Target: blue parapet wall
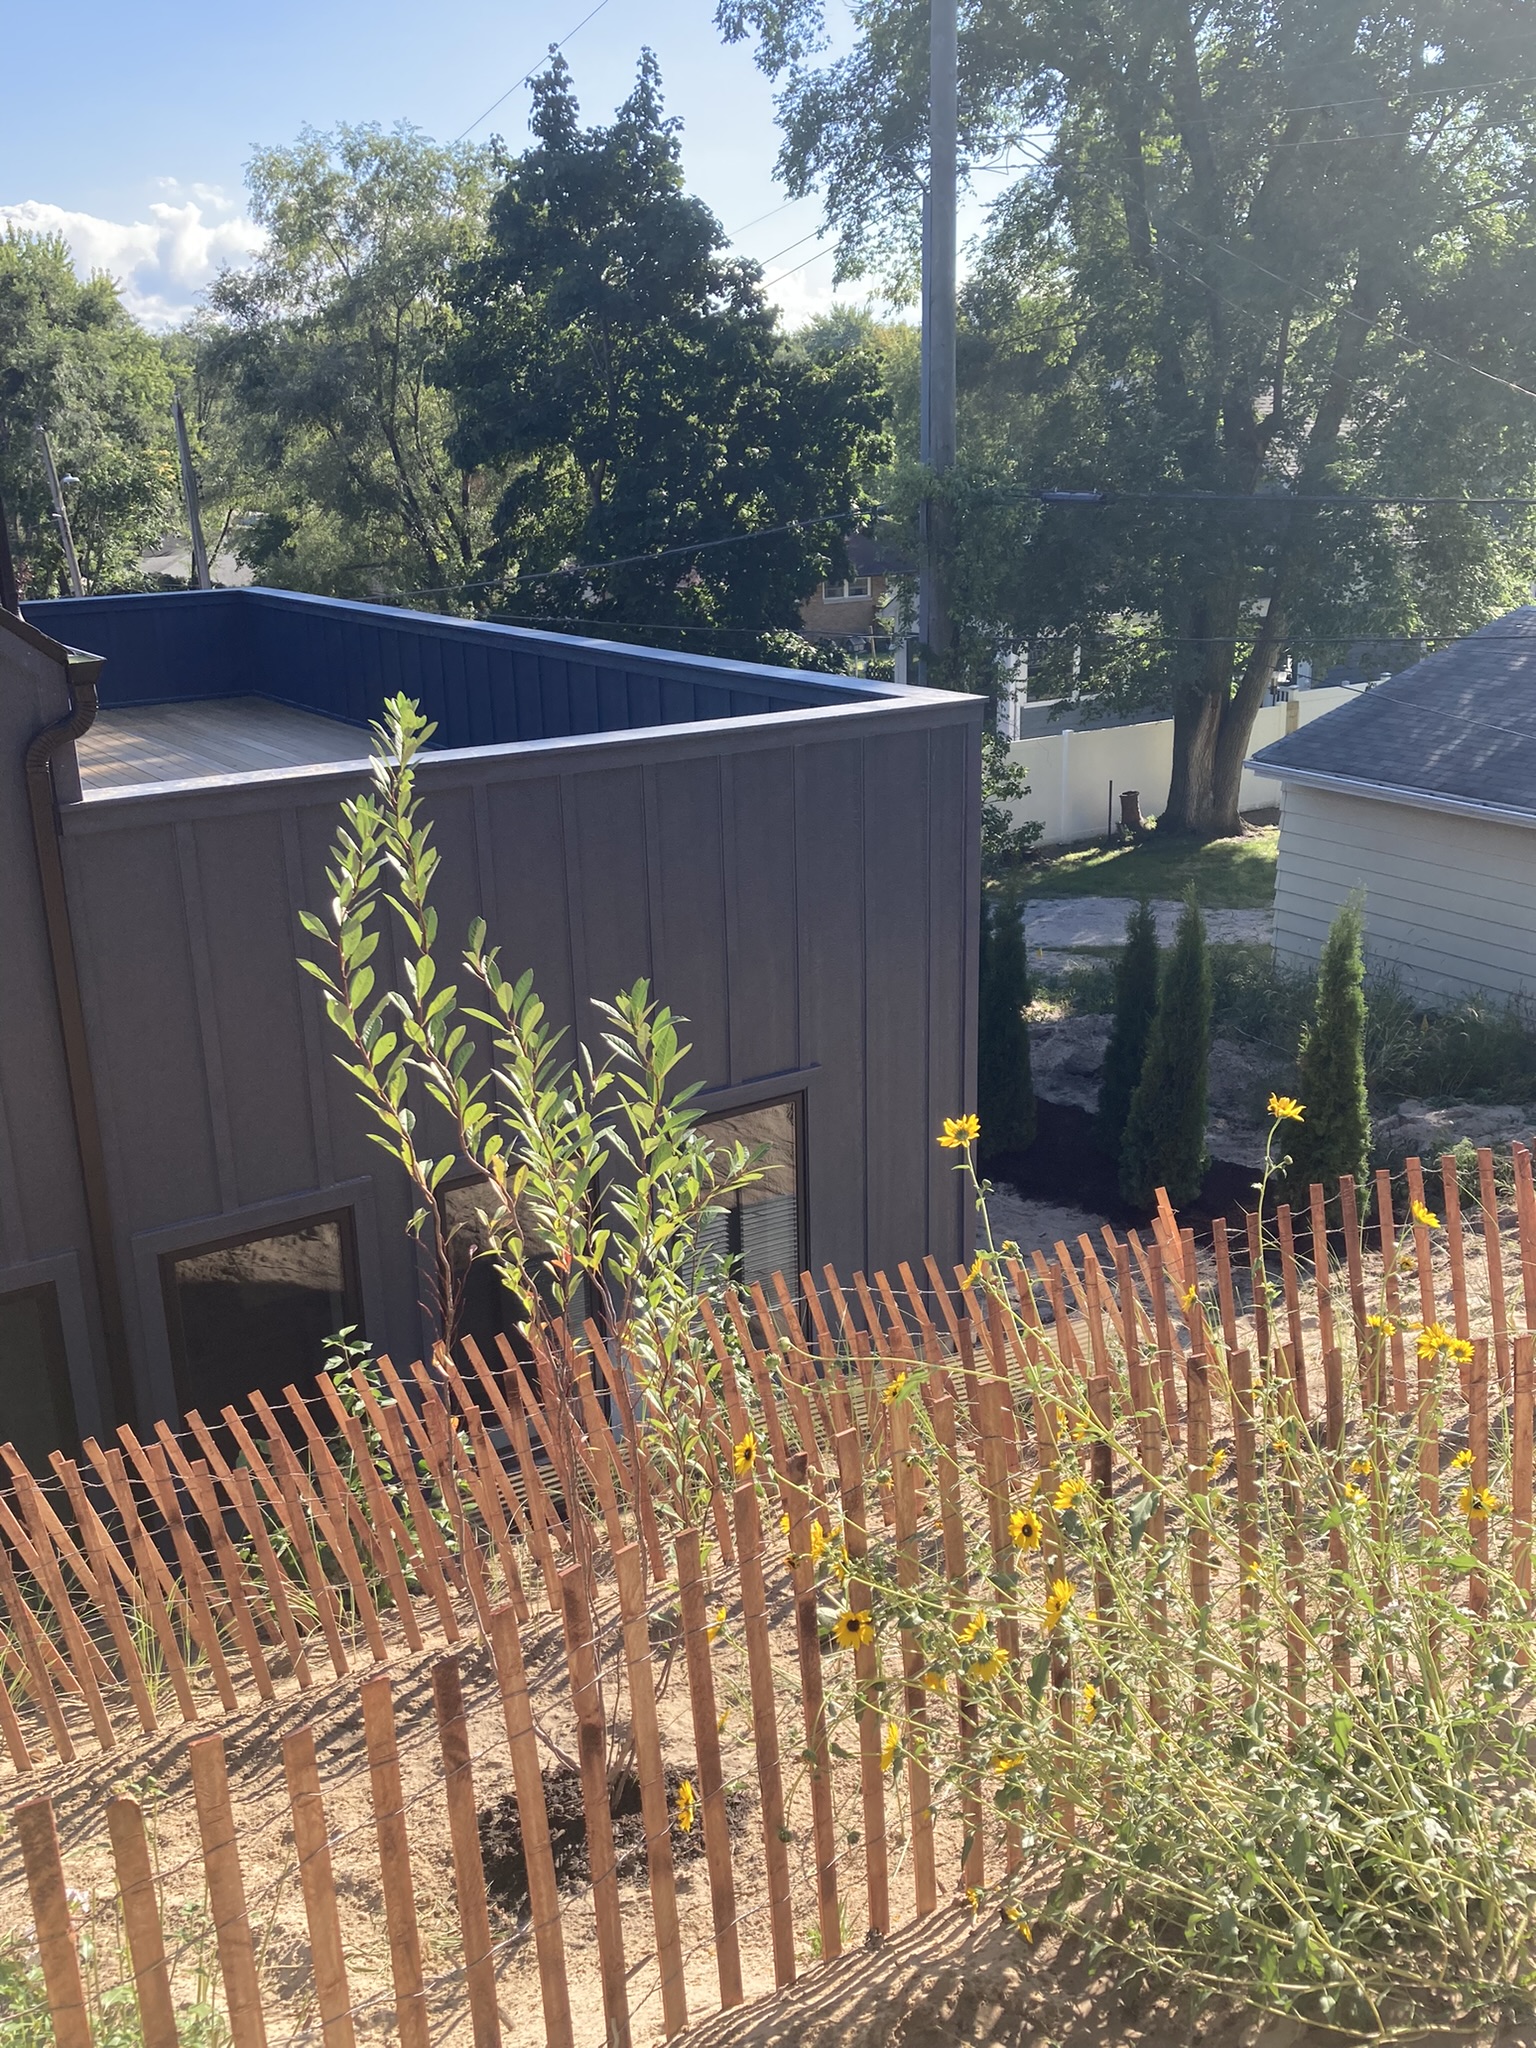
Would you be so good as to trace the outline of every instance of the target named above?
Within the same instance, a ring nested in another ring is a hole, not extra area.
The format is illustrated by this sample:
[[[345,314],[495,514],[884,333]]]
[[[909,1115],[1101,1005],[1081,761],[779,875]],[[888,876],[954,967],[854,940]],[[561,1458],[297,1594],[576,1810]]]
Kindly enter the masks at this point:
[[[833,706],[901,694],[894,686],[566,636],[350,601],[248,587],[240,590],[173,592],[41,601],[23,607],[28,621],[56,639],[105,657],[100,701],[108,707],[257,695],[363,727],[380,715],[385,699],[403,690],[438,725],[434,745],[451,748],[499,745]]]

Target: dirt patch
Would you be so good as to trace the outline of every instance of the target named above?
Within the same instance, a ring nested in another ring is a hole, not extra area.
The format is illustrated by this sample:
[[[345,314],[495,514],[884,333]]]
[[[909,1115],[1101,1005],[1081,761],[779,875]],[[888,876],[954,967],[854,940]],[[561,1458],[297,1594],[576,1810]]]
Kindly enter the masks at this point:
[[[529,1915],[530,1899],[521,1822],[515,1797],[510,1791],[479,1814],[479,1830],[486,1883],[494,1904],[520,1921]],[[559,1764],[542,1772],[556,1879],[562,1892],[583,1892],[591,1882],[586,1820],[579,1772]],[[647,1878],[647,1844],[638,1777],[626,1769],[613,1780],[609,1800],[619,1881],[644,1882]],[[680,1809],[680,1789],[691,1780],[682,1768],[666,1766],[665,1777],[674,1866],[681,1867],[705,1854],[703,1825],[697,1807],[686,1817]],[[727,1789],[726,1808],[732,1838],[740,1837],[749,1819],[750,1801],[742,1786]]]
[[[1177,1986],[1160,1989],[1121,1987],[1081,1944],[1045,1936],[1028,1942],[994,1910],[973,1918],[964,1908],[951,1908],[901,1930],[873,1955],[854,1952],[757,2005],[706,2020],[689,2034],[691,2048],[963,2048],[1226,2048],[1346,2048],[1349,2036],[1214,1999],[1199,2006]],[[1529,2025],[1507,2023],[1402,2037],[1399,2048],[1530,2048],[1536,2036]]]

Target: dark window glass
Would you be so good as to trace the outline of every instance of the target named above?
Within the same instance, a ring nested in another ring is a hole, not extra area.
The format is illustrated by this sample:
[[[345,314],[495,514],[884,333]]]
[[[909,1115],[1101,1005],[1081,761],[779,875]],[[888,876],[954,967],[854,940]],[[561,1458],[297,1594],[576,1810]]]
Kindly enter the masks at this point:
[[[179,1401],[211,1418],[229,1403],[242,1409],[251,1390],[276,1400],[285,1384],[305,1385],[324,1365],[324,1340],[345,1325],[360,1323],[350,1212],[271,1232],[164,1256],[161,1266]]]
[[[724,1213],[713,1217],[705,1236],[706,1245],[731,1261],[733,1275],[744,1284],[767,1281],[775,1271],[783,1272],[793,1292],[797,1292],[802,1261],[799,1179],[799,1101],[798,1097],[706,1119],[700,1128],[723,1146],[740,1144],[761,1155],[758,1164],[759,1178],[725,1199]]]
[[[33,1471],[46,1469],[47,1454],[56,1449],[72,1453],[79,1441],[55,1286],[47,1284],[0,1294],[0,1440],[10,1441]]]
[[[491,1237],[483,1217],[497,1214],[501,1199],[492,1183],[479,1178],[450,1184],[439,1193],[440,1209],[449,1234],[450,1253],[460,1292],[454,1340],[471,1337],[489,1364],[500,1365],[497,1335],[503,1335],[526,1366],[532,1357],[522,1333],[528,1318],[524,1301],[504,1284],[494,1260],[485,1255]],[[571,1324],[577,1331],[590,1311],[584,1282],[569,1312]],[[554,1311],[555,1295],[541,1288],[547,1309]]]

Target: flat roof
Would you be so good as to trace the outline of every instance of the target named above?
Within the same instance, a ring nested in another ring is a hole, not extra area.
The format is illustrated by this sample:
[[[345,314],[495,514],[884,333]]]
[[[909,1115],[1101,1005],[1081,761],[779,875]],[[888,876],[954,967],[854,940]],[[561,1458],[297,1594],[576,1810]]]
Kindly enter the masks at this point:
[[[83,796],[162,783],[277,768],[332,765],[356,760],[366,752],[366,739],[353,725],[257,697],[101,709],[91,728],[75,743]]]

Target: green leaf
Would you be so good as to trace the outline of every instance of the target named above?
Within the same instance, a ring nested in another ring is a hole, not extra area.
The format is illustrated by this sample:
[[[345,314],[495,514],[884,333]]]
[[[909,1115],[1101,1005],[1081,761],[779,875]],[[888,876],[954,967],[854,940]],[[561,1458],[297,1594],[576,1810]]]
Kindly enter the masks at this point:
[[[1161,1498],[1160,1493],[1154,1489],[1142,1493],[1131,1506],[1128,1514],[1129,1550],[1132,1555],[1136,1554],[1147,1527],[1155,1512]]]

